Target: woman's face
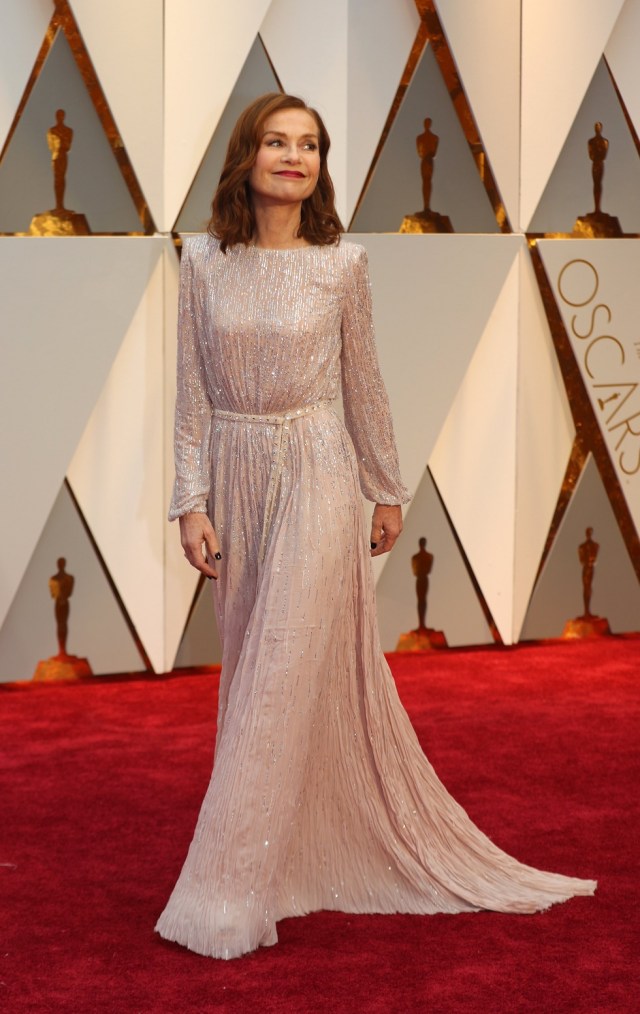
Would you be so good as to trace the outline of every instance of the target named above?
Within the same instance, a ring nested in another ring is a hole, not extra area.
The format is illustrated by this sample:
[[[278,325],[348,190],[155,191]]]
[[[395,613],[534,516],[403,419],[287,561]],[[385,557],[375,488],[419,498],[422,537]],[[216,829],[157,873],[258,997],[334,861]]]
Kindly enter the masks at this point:
[[[299,203],[310,196],[315,188],[320,170],[320,161],[318,127],[313,116],[304,109],[282,109],[266,118],[255,162],[248,178],[254,199],[265,204],[278,204]]]

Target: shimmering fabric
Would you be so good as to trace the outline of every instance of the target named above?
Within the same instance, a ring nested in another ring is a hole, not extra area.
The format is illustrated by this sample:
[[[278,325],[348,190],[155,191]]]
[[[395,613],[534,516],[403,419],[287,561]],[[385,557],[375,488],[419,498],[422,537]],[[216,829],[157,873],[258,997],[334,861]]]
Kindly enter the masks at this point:
[[[542,872],[521,864],[494,846],[446,791],[420,748],[379,645],[367,530],[362,521],[358,483],[371,500],[392,505],[409,498],[400,478],[388,404],[375,353],[365,250],[352,244],[281,251],[236,247],[223,256],[212,239],[202,235],[186,242],[182,261],[176,435],[177,477],[170,515],[209,510],[222,547],[221,575],[215,589],[223,657],[214,770],[183,870],[156,928],[164,936],[203,954],[227,959],[277,941],[277,920],[325,908],[357,913],[451,913],[483,909],[530,913],[577,894],[592,894],[596,883]],[[346,427],[327,405],[337,395],[341,380]]]

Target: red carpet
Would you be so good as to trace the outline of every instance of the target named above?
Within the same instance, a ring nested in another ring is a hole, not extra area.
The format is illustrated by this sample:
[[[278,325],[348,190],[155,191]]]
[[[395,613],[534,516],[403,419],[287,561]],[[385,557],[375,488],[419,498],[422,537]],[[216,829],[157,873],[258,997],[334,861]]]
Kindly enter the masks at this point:
[[[158,939],[152,928],[179,871],[209,776],[213,745],[216,680],[209,675],[130,681],[96,681],[67,686],[23,685],[0,692],[3,772],[0,837],[0,1010],[7,1012],[135,1012],[139,1014],[185,1014],[192,1012],[381,1012],[483,1012],[584,1012],[606,1014],[640,1009],[638,865],[639,844],[640,641],[601,642],[391,658],[400,692],[427,752],[446,785],[499,845],[531,864],[600,881],[595,899],[577,899],[532,917],[489,913],[428,917],[356,917],[327,912],[280,923],[280,945],[229,963],[202,958]]]

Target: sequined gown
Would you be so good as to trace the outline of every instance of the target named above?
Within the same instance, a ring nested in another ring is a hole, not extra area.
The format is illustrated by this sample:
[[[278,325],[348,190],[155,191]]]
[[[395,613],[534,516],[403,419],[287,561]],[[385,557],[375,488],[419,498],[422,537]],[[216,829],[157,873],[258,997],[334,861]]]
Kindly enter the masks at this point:
[[[277,920],[325,908],[357,913],[454,913],[484,909],[518,913],[536,911],[577,894],[592,894],[596,883],[534,870],[500,851],[474,824],[441,784],[419,745],[379,645],[367,531],[362,517],[360,489],[370,501],[394,505],[410,498],[400,478],[388,402],[376,357],[365,249],[352,243],[278,251],[236,245],[223,256],[214,240],[202,234],[185,241],[181,270],[176,438],[176,481],[170,516],[208,510],[221,543],[222,559],[215,595],[223,652],[214,770],[184,867],[156,928],[163,936],[202,954],[228,959],[277,941]],[[329,407],[341,388],[346,426]]]

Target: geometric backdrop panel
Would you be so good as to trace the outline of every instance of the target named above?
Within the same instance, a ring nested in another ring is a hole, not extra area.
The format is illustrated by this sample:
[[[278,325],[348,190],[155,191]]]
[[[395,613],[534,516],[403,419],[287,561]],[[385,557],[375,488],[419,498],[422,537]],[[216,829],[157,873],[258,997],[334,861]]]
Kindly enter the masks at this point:
[[[338,214],[345,220],[347,186],[346,159],[348,131],[347,114],[348,56],[347,40],[349,4],[341,0],[323,0],[322,4],[314,0],[273,0],[260,27],[260,35],[285,93],[301,96],[317,109],[326,122],[332,141],[329,164],[336,191]]]
[[[430,467],[443,500],[502,639],[506,643],[511,643],[513,624],[513,587],[515,532],[517,404],[519,273],[518,249],[522,247],[521,237],[504,237],[514,254],[510,269],[430,459]]]
[[[54,605],[48,586],[49,579],[57,570],[57,560],[62,556],[66,561],[66,572],[74,577],[74,588],[70,601],[67,652],[88,659],[94,675],[140,671],[146,668],[134,639],[65,483],[59,492],[0,631],[0,682],[29,678],[34,672],[38,661],[55,655],[58,651]]]
[[[55,207],[54,184],[50,152],[47,141],[48,130],[56,121],[56,111],[61,108],[65,113],[65,124],[74,131],[68,158],[64,207],[84,214],[93,233],[128,233],[141,231],[140,218],[77,64],[66,36],[62,30],[58,30],[40,73],[29,96],[0,165],[0,232],[23,232],[28,231],[32,215]]]
[[[515,553],[513,638],[517,641],[535,582],[575,438],[575,428],[561,371],[528,250],[522,249],[520,255],[520,280],[517,435],[516,458]]]
[[[616,633],[637,630],[640,624],[640,587],[593,457],[589,456],[537,583],[521,634],[522,639],[559,638],[566,622],[584,613],[582,571],[577,549],[585,539],[587,527],[593,529],[592,539],[600,546],[594,571],[590,612],[608,619],[612,631]]]
[[[2,70],[2,86],[0,90],[0,150],[2,150],[21,98],[29,78],[53,11],[52,0],[31,0],[24,2],[14,1],[2,4],[2,29],[0,33],[0,66]]]
[[[620,491],[634,524],[636,533],[640,533],[640,370],[638,321],[640,317],[640,296],[638,286],[640,274],[640,244],[622,239],[604,240],[543,240],[538,245],[564,327],[572,355],[591,407],[592,416],[618,482]]]
[[[165,528],[163,440],[164,333],[163,250],[171,241],[156,236],[150,240],[157,252],[153,271],[68,469],[68,479],[131,621],[155,668],[161,671],[164,666],[163,627],[158,621],[163,609],[164,541]]]
[[[0,624],[5,615],[60,488],[70,462],[155,266],[161,242],[150,238],[87,238],[78,240],[61,238],[0,238],[0,300],[3,328],[2,361],[0,365],[0,403],[8,424],[0,428],[0,466],[5,494],[0,500],[0,531],[13,533],[3,547],[3,569],[0,590]],[[20,525],[15,525],[17,507],[20,512]]]
[[[252,46],[219,121],[174,227],[174,231],[181,233],[199,232],[205,229],[211,214],[211,203],[221,172],[231,131],[239,115],[251,102],[264,93],[279,91],[279,86],[259,35]]]
[[[536,233],[571,232],[576,218],[594,210],[592,165],[588,152],[588,141],[594,134],[594,123],[600,121],[603,125],[602,134],[609,142],[603,176],[601,206],[603,211],[618,217],[623,231],[629,233],[640,233],[640,158],[605,61],[601,59],[531,222],[529,231]]]
[[[419,27],[420,21],[414,0],[367,0],[366,3],[350,3],[348,24],[347,113],[347,173],[345,222],[349,222],[360,194]]]
[[[562,0],[522,0],[521,101],[521,227],[526,231],[546,185],[625,0]]]
[[[157,225],[163,232],[172,229],[242,66],[260,28],[270,0],[191,0],[187,6],[180,0],[165,0],[164,142],[165,192],[164,214]]]
[[[521,237],[502,235],[442,236],[351,234],[346,239],[362,243],[368,252],[373,292],[374,321],[380,362],[390,398],[403,476],[410,490],[417,487],[449,410],[522,242]]]
[[[180,668],[220,664],[222,657],[222,648],[217,627],[212,590],[208,581],[203,580],[195,599],[173,664],[175,668]]]
[[[132,164],[154,220],[160,221],[163,215],[164,182],[163,157],[163,86],[164,0],[111,0],[107,3],[97,3],[93,0],[72,0],[73,12],[104,92],[108,95],[109,106],[128,156]],[[122,30],[113,32],[113,25],[125,26]]]
[[[424,207],[420,159],[417,153],[416,138],[423,133],[425,118],[432,119],[431,132],[439,138],[432,176],[432,192],[430,205],[433,210],[449,217],[454,231],[461,233],[483,233],[500,232],[497,221],[432,48],[429,43],[424,49],[354,218],[350,229],[359,232],[397,232],[405,216],[420,211]]]
[[[384,651],[394,651],[400,634],[418,627],[416,583],[411,566],[411,557],[418,552],[420,538],[427,538],[426,550],[433,556],[427,599],[426,626],[443,632],[450,647],[471,644],[493,643],[493,637],[466,563],[433,481],[430,471],[426,469],[405,515],[403,531],[377,584],[378,619],[382,645]]]
[[[621,94],[621,99],[635,128],[636,134],[640,132],[640,61],[638,61],[638,39],[640,39],[640,0],[626,0],[626,1],[605,49],[605,56],[613,77]]]
[[[521,17],[520,4],[511,0],[486,0],[471,3],[467,0],[437,0],[438,13],[450,47],[455,54],[456,64],[490,164],[510,221],[516,227],[519,220],[520,116],[520,47]]]

